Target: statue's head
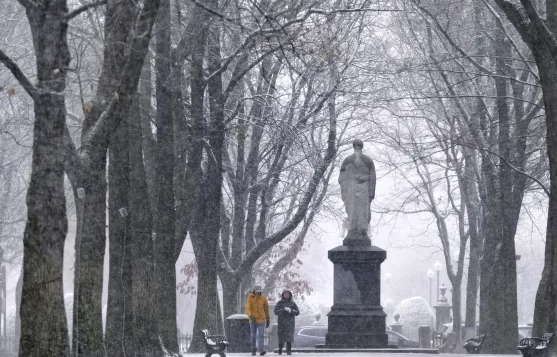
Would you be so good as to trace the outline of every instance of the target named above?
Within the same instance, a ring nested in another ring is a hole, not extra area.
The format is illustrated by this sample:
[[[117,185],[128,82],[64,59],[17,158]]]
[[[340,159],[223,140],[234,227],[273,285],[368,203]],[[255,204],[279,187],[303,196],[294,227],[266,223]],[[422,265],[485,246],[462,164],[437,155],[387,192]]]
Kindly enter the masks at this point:
[[[359,150],[363,149],[363,141],[359,139],[355,139],[353,142],[353,148],[356,149],[361,149]]]

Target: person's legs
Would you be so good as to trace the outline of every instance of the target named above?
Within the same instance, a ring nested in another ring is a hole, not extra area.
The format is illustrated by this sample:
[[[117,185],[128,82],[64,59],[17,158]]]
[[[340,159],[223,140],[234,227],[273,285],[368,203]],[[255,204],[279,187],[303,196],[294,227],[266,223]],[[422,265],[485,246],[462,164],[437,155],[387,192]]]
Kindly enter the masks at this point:
[[[290,342],[288,342],[287,341],[286,346],[287,355],[291,355],[291,351],[292,343]]]
[[[282,354],[283,346],[284,346],[284,342],[283,341],[279,341],[278,350],[278,354],[280,355]]]
[[[264,340],[265,322],[264,322],[260,324],[257,324],[257,345],[259,349],[260,352],[264,352],[265,351]]]
[[[255,355],[256,349],[256,344],[257,326],[259,325],[253,322],[250,322],[251,340],[251,345],[252,355]]]

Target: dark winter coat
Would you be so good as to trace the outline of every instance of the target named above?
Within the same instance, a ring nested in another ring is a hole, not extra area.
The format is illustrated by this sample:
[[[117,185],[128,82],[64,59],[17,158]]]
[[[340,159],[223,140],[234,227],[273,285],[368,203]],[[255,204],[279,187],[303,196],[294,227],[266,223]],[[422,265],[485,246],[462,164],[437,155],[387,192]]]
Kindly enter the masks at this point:
[[[292,296],[287,299],[283,297],[276,305],[274,309],[274,313],[278,316],[278,336],[279,342],[294,342],[295,316],[298,316],[300,312],[296,304],[292,299]],[[290,313],[283,309],[287,307],[291,309]]]

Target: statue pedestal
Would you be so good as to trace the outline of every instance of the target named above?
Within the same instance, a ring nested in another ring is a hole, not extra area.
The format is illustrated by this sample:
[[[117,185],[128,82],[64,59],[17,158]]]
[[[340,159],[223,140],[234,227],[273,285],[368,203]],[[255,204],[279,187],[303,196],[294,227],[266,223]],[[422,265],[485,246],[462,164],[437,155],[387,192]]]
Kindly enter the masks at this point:
[[[452,307],[449,303],[448,305],[448,300],[445,296],[446,288],[443,283],[439,290],[439,295],[437,305],[432,306],[436,309],[436,332],[444,332],[443,325],[451,322],[450,311]]]
[[[397,322],[394,323],[390,325],[392,331],[403,334],[402,333],[402,329],[403,325],[404,324]]]
[[[447,304],[439,304],[432,307],[436,308],[435,309],[436,331],[440,332],[445,330],[444,329],[444,324],[450,323],[451,322],[451,318],[450,313],[452,306]]]
[[[319,347],[332,348],[388,348],[388,339],[385,329],[385,322],[386,316],[380,303],[380,284],[381,280],[380,265],[386,258],[386,251],[374,246],[338,246],[328,252],[328,257],[334,264],[334,303],[328,315],[328,331],[326,338],[325,345]]]

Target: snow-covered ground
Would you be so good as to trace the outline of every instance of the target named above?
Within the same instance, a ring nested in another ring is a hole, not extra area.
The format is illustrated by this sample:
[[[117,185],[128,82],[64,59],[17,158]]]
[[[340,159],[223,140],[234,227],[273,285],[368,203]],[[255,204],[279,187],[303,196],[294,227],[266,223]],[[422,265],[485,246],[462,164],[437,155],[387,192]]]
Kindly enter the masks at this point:
[[[294,356],[315,357],[319,356],[336,357],[405,357],[430,357],[434,356],[445,357],[454,357],[454,354],[432,354],[410,353],[341,353],[293,353]],[[240,357],[251,356],[251,353],[226,353],[226,357]],[[516,355],[494,355],[482,354],[482,357],[516,357]],[[184,357],[204,357],[206,354],[185,354]],[[278,353],[267,352],[266,356],[278,356]],[[287,355],[284,352],[283,355]],[[214,354],[213,356],[219,356]],[[259,356],[259,353],[256,355]]]

